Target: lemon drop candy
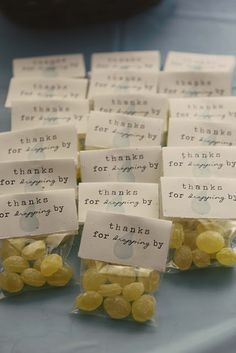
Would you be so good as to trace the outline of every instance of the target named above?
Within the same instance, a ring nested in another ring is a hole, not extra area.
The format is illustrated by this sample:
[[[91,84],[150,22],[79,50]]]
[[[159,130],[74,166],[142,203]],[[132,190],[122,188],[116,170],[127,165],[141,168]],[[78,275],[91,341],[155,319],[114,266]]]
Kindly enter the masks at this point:
[[[63,267],[63,263],[62,258],[60,255],[56,254],[52,254],[45,256],[41,263],[40,268],[42,274],[47,277],[52,275],[56,272],[61,268]]]
[[[1,288],[6,291],[12,293],[16,293],[22,290],[24,284],[19,274],[8,272],[3,272],[1,273],[0,274],[0,288]]]
[[[34,261],[33,266],[33,268],[39,271],[41,271],[41,264],[44,258],[45,257],[40,257],[42,258],[38,258],[38,259]]]
[[[150,295],[146,294],[145,294],[140,297],[140,298],[133,302],[132,307],[132,315],[135,321],[142,322],[148,321],[149,320],[154,316],[156,308],[156,301],[154,297]]]
[[[30,242],[29,239],[23,237],[21,238],[16,238],[8,239],[9,243],[16,249],[20,251],[22,250],[25,245],[29,242]]]
[[[36,260],[46,254],[46,246],[44,241],[42,240],[37,240],[25,246],[22,250],[22,255],[25,259],[30,260]]]
[[[95,291],[88,291],[81,294],[76,297],[75,304],[76,308],[81,310],[88,311],[93,311],[97,309],[102,303],[103,299],[102,295]]]
[[[186,270],[190,268],[192,263],[192,252],[189,246],[184,245],[175,251],[174,260],[174,262],[179,269],[182,270]]]
[[[197,267],[202,268],[206,267],[210,265],[210,261],[211,261],[210,255],[198,249],[196,249],[192,251],[192,254],[193,262]]]
[[[232,266],[236,265],[236,253],[233,249],[229,248],[223,248],[216,254],[216,258],[219,263],[225,266]]]
[[[19,273],[24,272],[22,271],[29,267],[29,264],[27,260],[20,256],[9,256],[11,257],[7,257],[3,262],[3,266],[4,270],[8,272]]]
[[[25,284],[35,287],[39,287],[43,286],[46,282],[46,280],[44,276],[43,276],[41,272],[33,268],[27,268],[29,269],[25,269],[21,274],[21,278]]]
[[[10,243],[9,240],[3,240],[1,243],[0,252],[0,256],[4,259],[10,256],[14,256],[21,255],[21,252]]]
[[[104,284],[100,285],[98,292],[99,293],[104,297],[111,297],[119,295],[122,291],[122,287],[118,284],[117,283],[114,283],[110,284]]]
[[[131,306],[129,302],[122,296],[116,296],[114,297],[108,297],[104,299],[104,301],[103,305],[104,309],[109,316],[114,319],[121,319],[125,318],[130,315],[131,311]]]
[[[224,238],[219,232],[213,231],[207,231],[200,233],[196,239],[196,243],[198,248],[203,251],[209,254],[211,254],[219,251],[224,247],[225,243]]]
[[[102,271],[107,274],[107,276],[108,280],[112,283],[117,283],[122,287],[123,287],[128,284],[134,282],[136,279],[136,274],[134,268],[126,266],[114,265],[105,265],[107,266],[103,267]]]
[[[183,226],[179,223],[175,223],[173,226],[173,228],[171,236],[170,243],[169,247],[171,248],[175,248],[176,249],[180,247],[183,243],[184,239],[184,233]]]
[[[58,287],[62,287],[66,285],[71,279],[73,275],[73,271],[71,267],[67,265],[65,265],[52,275],[50,277],[46,277],[47,281],[48,284],[52,286]]]
[[[143,268],[140,268],[138,271],[138,277],[137,275],[138,282],[142,282],[143,283],[145,292],[146,292],[150,293],[155,291],[159,287],[160,279],[160,274],[159,272],[155,270],[151,270]]]
[[[144,292],[144,284],[141,282],[135,282],[127,285],[123,288],[123,292],[122,293],[125,299],[129,301],[133,301],[138,299]]]
[[[95,290],[95,291],[99,290],[99,287],[106,282],[106,276],[102,273],[101,273],[95,268],[91,267],[85,271],[82,280],[82,285],[83,287],[86,291]]]

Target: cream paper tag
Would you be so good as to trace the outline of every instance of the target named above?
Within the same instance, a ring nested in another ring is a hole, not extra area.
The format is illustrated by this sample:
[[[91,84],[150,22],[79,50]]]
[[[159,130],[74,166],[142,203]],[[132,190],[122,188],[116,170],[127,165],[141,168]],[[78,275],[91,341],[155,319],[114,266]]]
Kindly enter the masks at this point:
[[[235,124],[207,121],[196,120],[176,119],[170,119],[169,123],[168,140],[168,146],[231,146],[236,144],[236,126]]]
[[[161,184],[162,210],[164,218],[165,217],[196,218],[207,218],[236,219],[236,180],[227,178],[202,178],[180,177],[161,177]]]
[[[229,97],[213,97],[191,98],[173,98],[169,100],[170,108],[170,118],[175,118],[194,119],[218,121],[227,122],[236,122],[236,97],[231,96]]]
[[[88,96],[91,99],[98,95],[117,94],[156,94],[157,92],[159,77],[159,72],[146,72],[121,70],[115,71],[108,70],[106,71],[100,71],[92,72]]]
[[[161,147],[145,147],[110,149],[86,151],[80,151],[80,162],[81,178],[83,182],[129,182],[152,183],[158,183],[159,179],[162,174],[162,158]]]
[[[11,108],[12,102],[17,100],[23,101],[50,100],[54,99],[65,100],[72,100],[84,98],[86,97],[87,91],[88,79],[58,78],[17,78],[19,77],[11,79],[5,107]]]
[[[167,98],[163,95],[153,94],[116,94],[117,95],[95,96],[94,99],[94,110],[97,111],[109,113],[117,113],[133,115],[165,119],[167,118],[168,110],[168,102]]]
[[[236,178],[236,146],[227,147],[223,146],[217,146],[211,147],[211,146],[189,147],[173,147],[163,147],[163,172],[164,176],[185,177],[213,177]]]
[[[235,57],[228,55],[215,55],[192,53],[184,52],[180,52],[170,51],[167,56],[166,63],[165,61],[164,71],[177,72],[184,71],[213,72],[233,72],[235,67]]]
[[[231,95],[231,88],[232,74],[225,72],[179,72],[163,72],[159,74],[159,93],[165,94],[169,97],[197,97],[204,96],[208,97],[215,96],[227,96]]]
[[[127,115],[112,113],[105,113],[92,111],[88,120],[88,129],[85,141],[86,149],[97,148],[103,148],[143,146],[159,146],[162,142],[163,128],[164,122],[162,119],[152,118],[146,118]]]
[[[86,73],[84,59],[82,54],[74,54],[70,55],[63,55],[45,56],[22,58],[18,58],[13,60],[13,75],[16,77],[73,77],[78,78],[85,77]]]
[[[11,132],[1,133],[0,136],[0,162],[7,161],[31,160],[58,159],[66,158],[73,159],[77,165],[78,143],[78,137],[75,128],[71,125],[62,125],[57,127],[44,127]]]
[[[125,51],[123,52],[96,53],[92,54],[92,58],[91,70],[92,72],[100,70],[141,70],[150,71],[148,70],[155,71],[153,70],[160,71],[160,51]]]
[[[165,270],[171,232],[172,227],[172,223],[168,221],[122,214],[93,211],[88,211],[83,230],[79,253],[79,257],[87,259],[97,260],[119,264],[143,267],[155,269],[161,272]]]
[[[73,159],[58,159],[56,160],[26,161],[22,161],[4,162],[0,163],[1,176],[0,179],[0,194],[29,192],[50,190],[59,189],[76,189],[76,176],[75,163]]]
[[[158,184],[144,183],[130,183],[118,182],[114,183],[102,182],[97,183],[80,183],[78,190],[78,213],[79,223],[84,223],[88,210],[100,211],[127,214],[146,217],[159,218],[159,207],[158,188]]]
[[[63,232],[76,232],[78,224],[74,189],[68,189],[64,190],[60,190],[36,192],[32,193],[14,194],[0,195],[0,223],[1,227],[0,238],[11,238],[15,237],[40,235]]]
[[[81,100],[67,101],[61,101],[57,100],[47,101],[49,100],[33,101],[34,102],[28,101],[24,102],[22,101],[18,101],[12,102],[11,118],[11,126],[12,130],[21,130],[29,128],[33,128],[43,126],[56,126],[65,124],[69,123],[74,125],[76,129],[78,134],[85,134],[87,130],[87,123],[89,111],[89,101],[85,99],[79,99]]]

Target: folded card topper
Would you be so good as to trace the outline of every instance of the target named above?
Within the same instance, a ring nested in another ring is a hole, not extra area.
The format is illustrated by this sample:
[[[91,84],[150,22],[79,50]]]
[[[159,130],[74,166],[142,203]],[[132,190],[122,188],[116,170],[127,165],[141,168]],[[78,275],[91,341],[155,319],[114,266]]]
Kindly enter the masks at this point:
[[[22,58],[18,58],[13,60],[13,75],[16,77],[75,77],[80,78],[85,77],[86,73],[85,68],[84,58],[82,54],[72,54],[70,55],[63,55],[45,56]]]
[[[48,126],[56,126],[63,125],[68,123],[74,125],[76,129],[78,134],[85,134],[87,130],[87,126],[88,114],[90,109],[89,104],[89,100],[83,99],[67,101],[55,100],[23,101],[12,101],[11,120],[11,126],[12,130],[21,130],[29,128]]]
[[[190,71],[209,72],[213,71],[218,72],[233,72],[235,68],[235,56],[227,55],[214,55],[194,53],[170,51],[168,53],[164,68],[164,71],[176,72],[183,71]]]
[[[87,79],[59,78],[31,78],[17,77],[11,79],[7,97],[5,104],[5,107],[10,108],[13,101],[25,101],[46,100],[56,99],[65,100],[69,100],[85,98],[87,93],[87,89],[88,81]]]
[[[126,70],[134,69],[141,70],[151,70],[151,71],[155,70],[160,71],[160,51],[125,51],[123,52],[96,53],[92,54],[91,61],[91,71],[106,70],[108,69],[113,70],[117,69]]]

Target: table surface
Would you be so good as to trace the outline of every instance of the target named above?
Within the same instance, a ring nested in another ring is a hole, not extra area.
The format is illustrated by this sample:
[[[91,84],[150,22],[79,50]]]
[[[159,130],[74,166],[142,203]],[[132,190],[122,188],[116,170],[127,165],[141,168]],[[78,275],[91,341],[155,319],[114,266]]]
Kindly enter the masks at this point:
[[[73,287],[56,290],[43,290],[0,301],[0,353],[137,353],[223,353],[235,353],[236,337],[236,307],[235,303],[236,285],[236,273],[234,269],[215,268],[164,276],[158,300],[158,327],[137,325],[130,322],[115,322],[90,316],[81,318],[70,313],[78,288]],[[122,50],[160,50],[164,61],[168,50],[174,50],[221,54],[236,54],[236,0],[164,0],[161,4],[129,19],[116,22],[88,25],[75,29],[43,31],[28,29],[12,23],[0,15],[0,131],[10,130],[9,112],[3,106],[12,73],[11,60],[16,57],[83,52],[86,58],[87,69],[89,69],[89,59],[92,52]],[[74,249],[74,261],[78,261],[75,257],[76,245]]]

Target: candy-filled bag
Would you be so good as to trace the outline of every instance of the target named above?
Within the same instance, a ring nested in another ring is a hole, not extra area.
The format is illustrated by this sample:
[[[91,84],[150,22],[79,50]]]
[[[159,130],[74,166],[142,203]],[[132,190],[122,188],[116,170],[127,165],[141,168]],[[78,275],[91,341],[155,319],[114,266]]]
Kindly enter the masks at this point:
[[[99,315],[105,315],[113,319],[128,319],[143,323],[154,319],[157,308],[157,299],[156,295],[160,284],[160,273],[156,270],[130,266],[112,264],[100,261],[86,260],[82,260],[81,267],[81,287],[80,294],[76,297],[74,305],[74,312],[94,312]]]
[[[114,213],[99,212],[89,210],[87,215],[83,230],[79,253],[82,259],[81,264],[80,290],[74,304],[73,313],[90,313],[115,319],[125,319],[143,323],[155,323],[157,307],[157,292],[159,288],[161,274],[165,269],[172,223],[168,221]]]
[[[69,234],[54,234],[37,238],[27,237],[5,239],[0,242],[1,271],[0,274],[0,292],[2,298],[22,291],[49,286],[56,287],[61,287],[67,285],[73,277],[73,269],[67,262],[67,258],[73,243],[74,236]]]
[[[173,226],[167,267],[167,271],[178,270],[186,270],[194,268],[205,268],[211,266],[222,266],[231,267],[236,265],[236,221],[234,220],[236,212],[235,195],[236,184],[235,179],[218,178],[166,177],[161,177],[162,213],[163,217],[173,220]]]
[[[170,244],[169,258],[167,264],[167,272],[171,272],[173,270],[180,270],[182,271],[197,268],[205,268],[211,266],[224,266],[231,267],[236,265],[236,221],[211,219],[173,219],[173,227]]]
[[[77,221],[75,197],[75,193],[74,189],[68,189],[24,194],[8,194],[0,197],[0,209],[5,211],[5,217],[1,219],[2,231],[0,242],[0,298],[2,298],[28,290],[38,289],[50,287],[61,287],[67,285],[73,277],[73,271],[71,266],[66,262],[73,243],[74,236],[77,232]]]

